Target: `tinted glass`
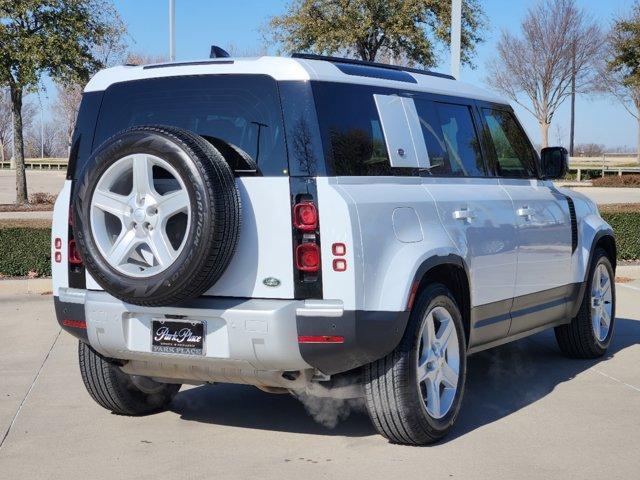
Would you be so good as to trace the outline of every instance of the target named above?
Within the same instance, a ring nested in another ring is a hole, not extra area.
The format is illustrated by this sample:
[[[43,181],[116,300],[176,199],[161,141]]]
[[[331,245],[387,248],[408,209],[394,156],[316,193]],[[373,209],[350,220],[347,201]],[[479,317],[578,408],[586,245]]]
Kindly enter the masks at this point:
[[[535,154],[525,134],[511,113],[506,111],[489,109],[483,109],[483,113],[495,151],[497,162],[497,174],[504,177],[515,178],[536,178],[535,163]]]
[[[448,163],[444,168],[448,169],[447,175],[452,176],[478,177],[487,175],[483,160],[477,133],[473,121],[471,110],[469,106],[438,103],[434,103],[441,129],[443,142],[446,150]]]
[[[290,174],[292,176],[311,176],[326,175],[325,164],[323,157],[322,144],[312,92],[309,82],[299,81],[284,81],[279,83],[279,87],[284,117]]]
[[[96,122],[103,96],[103,92],[90,92],[83,94],[77,118],[71,143],[71,148],[67,173],[67,179],[76,179],[84,167],[91,154]]]
[[[366,86],[318,82],[313,85],[319,124],[331,173],[337,176],[387,176],[397,174],[391,169],[380,121],[373,96],[375,93],[388,94],[392,90],[370,88]]]
[[[436,111],[433,102],[417,98],[414,101],[420,122],[429,158],[430,166],[429,173],[434,176],[446,176],[451,174],[451,170],[447,153],[445,141],[444,141],[439,119]]]
[[[173,77],[144,80],[115,84],[107,89],[104,96],[94,142],[94,148],[116,133],[131,126],[155,124],[179,127],[201,135],[221,139],[242,149],[254,159],[263,175],[282,175],[286,173],[287,166],[282,117],[276,82],[270,77],[258,75],[211,75],[207,76]]]

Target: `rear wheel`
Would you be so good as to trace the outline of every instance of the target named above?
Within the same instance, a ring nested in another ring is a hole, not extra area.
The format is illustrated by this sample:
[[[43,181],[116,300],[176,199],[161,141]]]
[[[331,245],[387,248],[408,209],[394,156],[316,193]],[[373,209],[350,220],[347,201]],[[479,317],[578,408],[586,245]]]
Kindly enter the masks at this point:
[[[122,372],[118,366],[104,358],[84,342],[79,342],[79,362],[82,379],[88,392],[95,401],[104,408],[118,414],[132,416],[149,414],[166,409],[180,388],[181,384],[170,384],[157,382],[149,378],[131,375]]]
[[[611,262],[603,249],[597,249],[594,253],[582,303],[576,317],[572,319],[570,324],[560,326],[555,328],[555,333],[558,345],[565,355],[572,358],[596,358],[602,356],[610,345],[614,329],[615,315],[615,276]]]
[[[460,311],[452,295],[444,285],[435,283],[429,286],[419,295],[413,310],[404,336],[397,348],[389,356],[365,366],[365,395],[367,407],[373,423],[378,432],[394,443],[413,445],[423,445],[433,443],[448,433],[457,418],[462,400],[466,376],[466,344]]]

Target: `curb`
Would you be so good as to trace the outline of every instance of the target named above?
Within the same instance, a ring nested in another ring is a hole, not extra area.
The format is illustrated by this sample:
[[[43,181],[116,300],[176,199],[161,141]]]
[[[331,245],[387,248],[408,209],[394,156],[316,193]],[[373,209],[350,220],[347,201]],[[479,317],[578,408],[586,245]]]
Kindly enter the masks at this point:
[[[25,294],[38,294],[42,295],[47,294],[51,294],[52,290],[52,282],[51,278],[38,278],[34,279],[14,279],[0,280],[0,295]]]

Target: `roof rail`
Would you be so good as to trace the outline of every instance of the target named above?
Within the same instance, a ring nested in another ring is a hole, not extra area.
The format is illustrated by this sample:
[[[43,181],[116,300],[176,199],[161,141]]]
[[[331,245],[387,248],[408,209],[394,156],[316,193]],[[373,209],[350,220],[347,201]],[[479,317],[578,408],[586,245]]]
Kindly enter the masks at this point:
[[[451,75],[427,70],[375,62],[371,62],[355,59],[340,57],[336,57],[320,55],[304,53],[293,53],[291,58],[328,61],[326,62],[358,65],[381,68],[407,72],[425,75],[454,80],[456,79]]]

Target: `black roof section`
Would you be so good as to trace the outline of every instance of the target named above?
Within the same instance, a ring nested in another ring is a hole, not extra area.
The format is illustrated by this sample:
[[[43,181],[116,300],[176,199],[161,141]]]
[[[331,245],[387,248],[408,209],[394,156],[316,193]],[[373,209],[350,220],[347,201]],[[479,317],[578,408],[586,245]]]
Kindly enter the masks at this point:
[[[293,53],[292,58],[306,59],[311,60],[320,60],[330,62],[336,64],[339,68],[339,64],[356,65],[391,70],[406,72],[425,75],[454,80],[456,79],[451,75],[427,70],[380,63],[340,57],[336,57],[312,54],[304,53]]]

